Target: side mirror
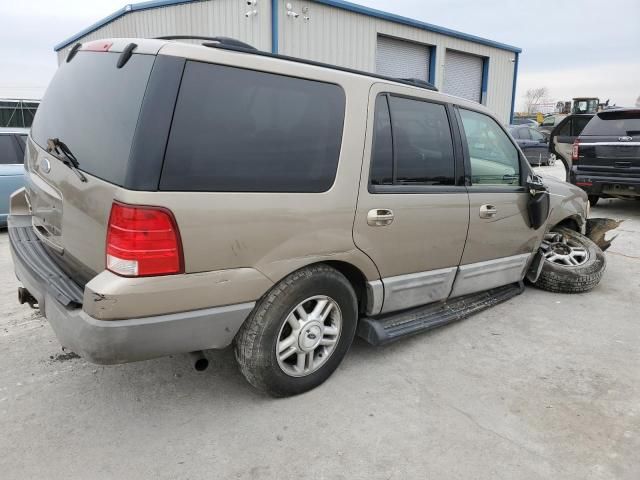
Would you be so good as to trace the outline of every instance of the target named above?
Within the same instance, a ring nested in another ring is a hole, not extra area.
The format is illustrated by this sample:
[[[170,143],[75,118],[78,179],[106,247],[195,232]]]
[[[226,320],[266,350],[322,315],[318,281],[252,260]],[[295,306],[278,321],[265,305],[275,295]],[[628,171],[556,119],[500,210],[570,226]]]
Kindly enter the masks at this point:
[[[538,175],[532,174],[527,178],[526,187],[529,191],[528,210],[530,228],[538,230],[537,229],[545,223],[548,217],[550,208],[550,197],[547,188],[544,184],[542,177]]]

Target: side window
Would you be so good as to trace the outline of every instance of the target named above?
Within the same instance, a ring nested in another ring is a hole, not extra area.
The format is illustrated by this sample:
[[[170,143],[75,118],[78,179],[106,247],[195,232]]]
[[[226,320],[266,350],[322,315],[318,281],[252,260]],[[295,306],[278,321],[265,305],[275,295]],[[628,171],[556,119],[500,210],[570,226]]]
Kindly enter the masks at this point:
[[[573,119],[572,125],[573,125],[572,129],[571,136],[578,136],[581,134],[585,127],[590,121],[593,117],[586,117],[578,116]]]
[[[374,131],[372,155],[371,160],[371,178],[370,183],[373,185],[391,185],[393,182],[393,150],[391,124],[387,97],[383,95],[379,95],[376,100],[375,109]]]
[[[529,132],[530,129],[528,128],[520,128],[518,131],[519,136],[518,138],[525,140],[531,140],[531,136]]]
[[[341,147],[345,105],[345,96],[342,88],[334,84],[233,67],[189,61],[186,65],[177,101],[160,183],[160,190],[182,191],[257,192],[324,192],[331,187],[335,179]]]
[[[12,135],[0,135],[0,164],[18,164],[22,163],[21,154],[17,145]]]
[[[554,126],[555,122],[555,117],[551,116],[544,119],[542,123],[543,126]]]
[[[454,185],[455,181],[454,170],[455,166],[452,139],[446,109],[444,105],[399,97],[389,96],[393,135],[394,159],[394,176],[396,184],[443,185]]]
[[[569,119],[558,129],[557,136],[571,136],[572,132],[573,119]]]
[[[489,116],[469,110],[459,109],[461,116],[471,164],[471,180],[473,185],[519,185],[520,173],[519,153],[509,138],[495,121]]]
[[[537,141],[539,142],[544,140],[545,138],[542,134],[534,129],[528,129],[528,133],[530,134],[532,140]]]

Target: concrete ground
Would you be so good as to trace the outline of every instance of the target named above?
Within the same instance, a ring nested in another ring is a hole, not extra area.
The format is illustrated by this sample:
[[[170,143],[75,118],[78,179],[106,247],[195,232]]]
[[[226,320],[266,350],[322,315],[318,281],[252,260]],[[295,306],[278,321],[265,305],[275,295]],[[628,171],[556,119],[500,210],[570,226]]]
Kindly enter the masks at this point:
[[[591,215],[626,218],[619,237],[607,253],[608,267],[600,286],[588,294],[572,295],[550,294],[530,287],[520,296],[462,322],[382,348],[371,347],[357,339],[343,365],[326,384],[307,394],[277,401],[254,392],[237,371],[231,350],[208,353],[212,367],[202,374],[192,370],[186,355],[120,366],[99,367],[62,351],[45,319],[26,306],[18,306],[6,231],[0,234],[0,355],[0,479],[98,479],[105,478],[312,479],[639,479],[640,470],[640,202],[604,200]]]

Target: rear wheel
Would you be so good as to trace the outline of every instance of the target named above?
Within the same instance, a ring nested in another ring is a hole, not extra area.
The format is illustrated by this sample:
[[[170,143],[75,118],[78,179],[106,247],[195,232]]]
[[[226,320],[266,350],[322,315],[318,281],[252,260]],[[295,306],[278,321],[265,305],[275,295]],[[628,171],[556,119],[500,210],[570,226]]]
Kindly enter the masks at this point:
[[[588,198],[588,200],[591,206],[595,206],[598,202],[600,198],[598,195],[589,195]]]
[[[585,292],[592,289],[599,283],[606,268],[606,260],[603,252],[593,241],[579,233],[564,227],[558,227],[546,235],[541,246],[544,258],[544,262],[541,273],[535,285],[540,288],[548,291],[566,293],[576,293]]]
[[[299,394],[314,388],[324,382],[339,365],[350,346],[354,337],[357,323],[357,300],[352,285],[340,272],[326,265],[317,265],[299,270],[285,278],[260,300],[236,337],[235,354],[242,373],[253,386],[260,390],[279,397]]]

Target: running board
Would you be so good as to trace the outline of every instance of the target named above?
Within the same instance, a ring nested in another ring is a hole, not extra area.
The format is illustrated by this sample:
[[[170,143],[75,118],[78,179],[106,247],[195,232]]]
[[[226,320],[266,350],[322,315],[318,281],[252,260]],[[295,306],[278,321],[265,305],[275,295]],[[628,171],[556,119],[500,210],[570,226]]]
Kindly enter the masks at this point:
[[[382,345],[459,320],[463,319],[514,297],[525,291],[522,281],[484,291],[463,296],[445,301],[430,304],[396,313],[378,316],[374,318],[364,318],[360,320],[357,333],[362,338],[372,345]]]

